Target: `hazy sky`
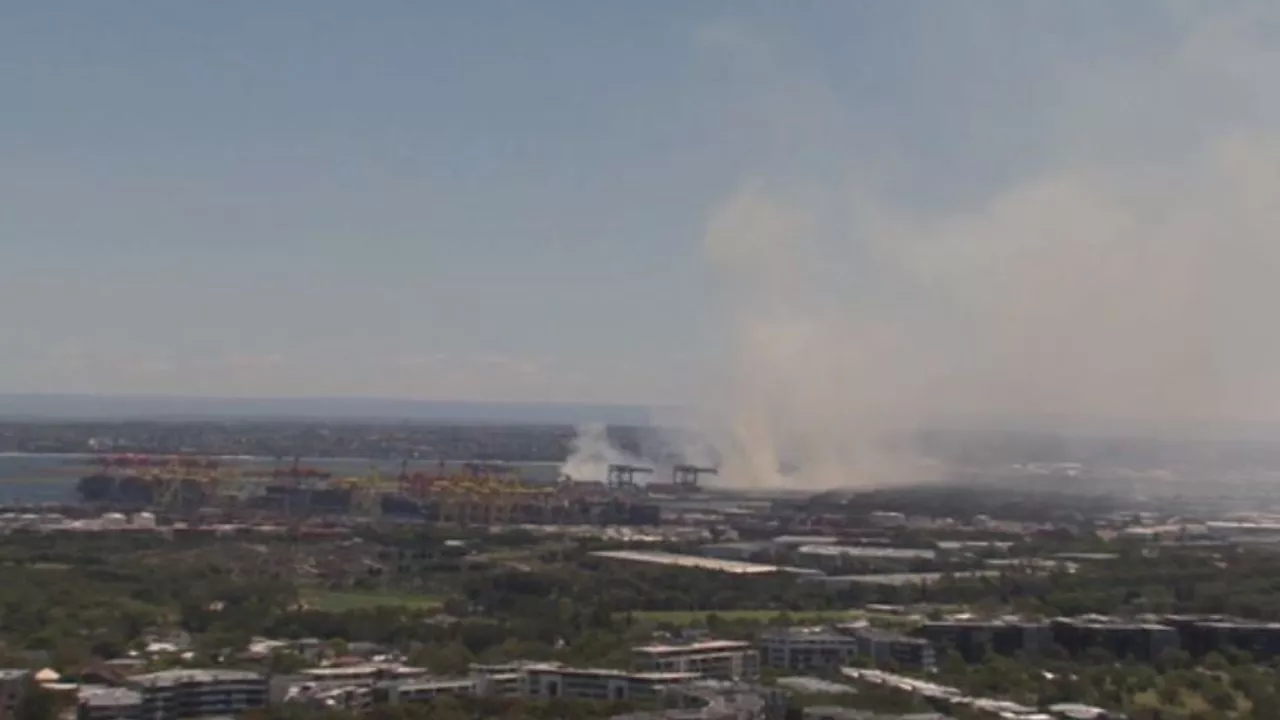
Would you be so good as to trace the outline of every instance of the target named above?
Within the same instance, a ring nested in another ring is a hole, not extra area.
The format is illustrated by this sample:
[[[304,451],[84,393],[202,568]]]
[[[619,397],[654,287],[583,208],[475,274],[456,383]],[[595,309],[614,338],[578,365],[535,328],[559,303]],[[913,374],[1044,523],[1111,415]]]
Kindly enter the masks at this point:
[[[0,5],[0,391],[140,392],[224,395],[350,395],[466,399],[681,402],[733,362],[742,312],[772,292],[811,291],[822,299],[789,310],[876,308],[877,326],[907,322],[915,350],[926,326],[944,348],[964,343],[952,319],[890,276],[904,264],[867,261],[885,239],[969,223],[946,239],[1010,229],[969,220],[1059,171],[1105,167],[1108,178],[1152,175],[1230,133],[1274,130],[1274,102],[1258,91],[1274,80],[1276,16],[1267,3],[1084,0],[1080,2],[602,2],[595,1],[359,2],[316,0],[108,3],[31,0]],[[746,192],[794,201],[809,218],[779,232],[806,234],[810,249],[767,261],[767,280],[716,234],[748,235],[761,225],[749,207],[743,233],[730,217]],[[1008,296],[970,297],[977,283],[934,273],[931,287],[959,286],[952,310],[982,313]],[[1026,352],[994,331],[982,345],[1008,349],[997,358],[962,351],[956,363],[1003,368]],[[893,214],[892,232],[848,235],[828,220],[856,210],[861,224]],[[816,335],[861,340],[863,332],[838,322],[816,325]],[[774,283],[777,265],[802,265],[791,285]],[[788,385],[796,366],[754,381]],[[1038,372],[1020,382],[1037,390],[1049,382]],[[916,260],[911,272],[955,259]],[[990,388],[967,374],[969,392]],[[939,383],[940,364],[920,371]]]

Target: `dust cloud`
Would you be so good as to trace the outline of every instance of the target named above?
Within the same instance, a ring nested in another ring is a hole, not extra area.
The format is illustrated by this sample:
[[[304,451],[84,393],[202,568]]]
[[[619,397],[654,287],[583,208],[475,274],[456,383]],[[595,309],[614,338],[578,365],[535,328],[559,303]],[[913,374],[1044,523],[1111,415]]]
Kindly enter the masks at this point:
[[[722,482],[739,486],[868,487],[924,481],[936,472],[935,466],[895,441],[905,429],[953,425],[1026,426],[1173,434],[1230,426],[1275,428],[1280,420],[1280,328],[1271,317],[1280,304],[1280,125],[1269,80],[1280,70],[1280,43],[1256,29],[1279,26],[1280,9],[1226,3],[1178,16],[1178,40],[1146,53],[1101,59],[1063,81],[1039,166],[959,207],[924,208],[881,191],[878,177],[853,166],[835,183],[825,169],[806,177],[804,166],[746,182],[709,213],[704,240],[706,256],[722,282],[730,338],[724,351],[728,373],[699,411],[724,458]],[[1150,143],[1123,146],[1146,133],[1150,122]]]
[[[603,424],[585,424],[576,428],[576,434],[571,442],[569,455],[560,468],[560,476],[582,481],[603,481],[607,478],[609,465],[617,464],[644,465],[645,461],[617,447],[608,435],[607,427]]]

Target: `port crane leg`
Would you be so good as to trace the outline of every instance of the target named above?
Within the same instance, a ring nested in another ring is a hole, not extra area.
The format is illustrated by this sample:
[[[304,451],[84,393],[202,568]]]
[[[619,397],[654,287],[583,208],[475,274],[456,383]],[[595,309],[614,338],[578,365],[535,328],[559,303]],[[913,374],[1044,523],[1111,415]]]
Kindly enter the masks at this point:
[[[678,489],[686,491],[696,491],[699,486],[699,479],[702,474],[718,475],[718,469],[709,467],[700,467],[692,465],[683,464],[674,466],[672,470],[672,483]]]

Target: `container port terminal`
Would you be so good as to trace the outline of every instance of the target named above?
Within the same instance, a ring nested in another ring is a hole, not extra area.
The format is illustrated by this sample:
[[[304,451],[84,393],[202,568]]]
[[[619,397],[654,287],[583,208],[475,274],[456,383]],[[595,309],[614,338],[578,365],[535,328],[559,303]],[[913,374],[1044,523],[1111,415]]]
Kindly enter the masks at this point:
[[[669,480],[641,484],[635,477],[655,475],[655,468],[631,464],[612,464],[602,479],[583,479],[561,476],[551,481],[523,478],[518,468],[499,462],[469,461],[451,467],[442,462],[416,466],[405,459],[395,474],[370,470],[367,474],[343,476],[296,458],[267,467],[224,458],[187,455],[103,454],[83,459],[74,490],[82,511],[130,513],[149,512],[161,518],[189,520],[204,518],[238,519],[325,518],[453,523],[460,525],[561,524],[659,525],[662,502],[692,499],[704,494],[699,477],[716,473],[715,469],[681,465],[672,468]]]
[[[1008,448],[981,437],[923,437],[919,449],[947,468],[948,479],[936,486],[858,489],[855,477],[849,489],[743,488],[744,479],[663,450],[653,429],[611,426],[601,436],[629,462],[591,462],[588,469],[563,463],[577,448],[574,427],[506,425],[474,426],[341,422],[324,423],[178,422],[35,422],[0,421],[0,509],[21,514],[53,509],[72,518],[105,513],[152,513],[161,520],[203,523],[308,519],[478,525],[571,524],[654,526],[701,514],[732,519],[734,525],[757,521],[800,534],[840,527],[847,516],[882,510],[901,513],[1039,519],[1047,506],[1062,521],[1109,511],[1117,501],[1139,512],[1159,499],[1175,499],[1193,515],[1258,509],[1274,504],[1265,478],[1235,477],[1216,464],[1271,458],[1255,447],[1220,449],[1208,455],[1135,442],[1118,449],[1082,443],[1067,448],[1031,438]],[[1028,464],[1022,456],[1033,451],[1049,461]],[[1195,480],[1207,476],[1219,478],[1210,486]]]

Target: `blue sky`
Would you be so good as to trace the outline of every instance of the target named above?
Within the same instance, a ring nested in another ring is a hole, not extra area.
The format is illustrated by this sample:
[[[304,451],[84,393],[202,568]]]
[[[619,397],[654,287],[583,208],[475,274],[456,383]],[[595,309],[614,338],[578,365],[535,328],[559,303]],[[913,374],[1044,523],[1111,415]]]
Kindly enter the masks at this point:
[[[1176,3],[696,2],[341,2],[329,0],[99,3],[34,0],[0,5],[0,391],[278,395],[402,396],[450,399],[678,402],[720,371],[733,333],[734,297],[704,249],[708,224],[718,205],[755,182],[824,206],[824,189],[863,183],[920,218],[964,209],[1058,162],[1064,147],[1159,153],[1162,142],[1180,144],[1202,128],[1193,113],[1153,134],[1137,101],[1124,113],[1091,114],[1086,69],[1102,59],[1141,69],[1177,48],[1197,16]],[[822,268],[833,288],[876,279],[852,259]]]

